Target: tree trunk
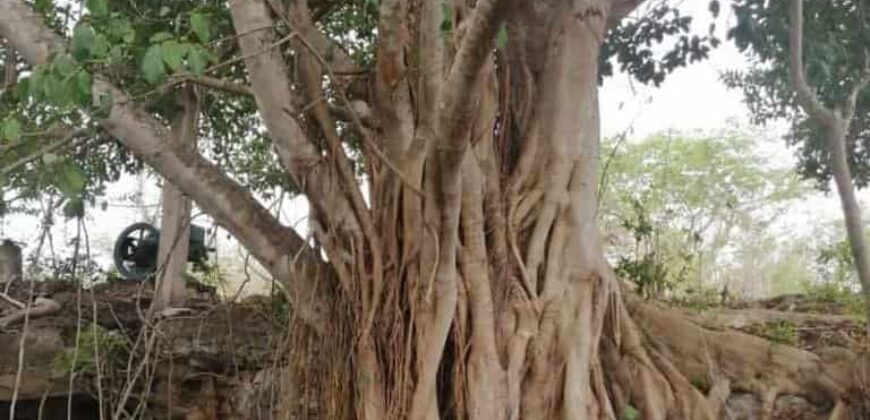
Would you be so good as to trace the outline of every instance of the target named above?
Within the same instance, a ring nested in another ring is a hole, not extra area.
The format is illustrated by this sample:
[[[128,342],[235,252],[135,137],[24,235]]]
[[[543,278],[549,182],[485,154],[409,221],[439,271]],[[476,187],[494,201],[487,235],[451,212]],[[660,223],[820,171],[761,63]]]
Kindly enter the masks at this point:
[[[184,275],[186,271],[189,248],[191,201],[185,194],[169,181],[165,180],[162,187],[162,212],[157,270],[156,272],[158,292],[153,309],[158,311],[170,307],[177,307],[184,305],[186,288]],[[199,112],[198,100],[190,87],[180,89],[178,95],[181,111],[172,122],[172,134],[181,149],[196,150],[197,125]]]
[[[275,412],[285,418],[380,419],[625,419],[634,411],[644,419],[718,419],[731,390],[752,393],[764,402],[763,418],[769,418],[781,393],[812,395],[842,409],[859,403],[865,374],[842,370],[810,353],[745,335],[701,328],[677,313],[634,299],[605,262],[596,222],[599,161],[598,58],[606,30],[640,2],[632,0],[452,1],[450,9],[433,0],[380,0],[375,63],[371,83],[372,124],[363,124],[344,92],[345,81],[337,77],[315,37],[306,3],[259,0],[229,1],[233,23],[258,109],[278,157],[311,204],[310,224],[316,249],[282,226],[245,191],[204,158],[176,146],[160,124],[133,106],[116,86],[96,77],[95,94],[112,91],[115,103],[103,126],[224,225],[282,282],[291,308],[288,336],[280,353],[284,375]],[[0,1],[0,35],[10,39],[25,59],[38,65],[64,46],[20,0]],[[339,127],[328,111],[327,92],[351,113],[351,124]],[[358,144],[369,192],[362,194],[347,144]],[[290,39],[299,79],[292,79],[279,40]]]
[[[4,241],[0,243],[0,284],[4,289],[8,288],[7,284],[22,280],[22,252],[20,247],[14,243]]]
[[[837,117],[836,123],[828,127],[826,135],[827,144],[830,154],[830,162],[844,216],[844,221],[855,266],[861,286],[865,307],[865,311],[870,321],[870,258],[865,244],[864,227],[862,221],[861,210],[856,196],[848,161],[846,147],[846,134],[848,123]],[[867,330],[870,331],[870,323]]]
[[[851,92],[842,102],[831,109],[825,106],[809,85],[804,74],[803,61],[803,0],[791,0],[790,9],[789,45],[791,49],[790,58],[790,75],[799,105],[808,115],[825,129],[826,144],[830,157],[829,161],[843,209],[845,225],[856,270],[861,284],[867,318],[870,322],[870,257],[865,245],[864,229],[861,219],[861,211],[856,197],[850,167],[849,169],[846,139],[854,113],[857,97],[869,80],[865,74],[863,80],[852,81]],[[867,331],[870,336],[870,323],[867,324]]]

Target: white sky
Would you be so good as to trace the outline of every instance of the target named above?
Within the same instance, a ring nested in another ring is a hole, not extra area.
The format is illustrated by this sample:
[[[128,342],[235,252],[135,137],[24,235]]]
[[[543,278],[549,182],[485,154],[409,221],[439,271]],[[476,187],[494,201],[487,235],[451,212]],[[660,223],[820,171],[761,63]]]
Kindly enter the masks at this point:
[[[629,139],[640,139],[651,134],[671,129],[683,131],[714,131],[738,124],[742,126],[748,125],[748,111],[741,101],[741,92],[728,90],[719,80],[719,73],[725,70],[745,68],[745,58],[727,41],[711,53],[710,59],[676,71],[658,88],[648,87],[632,82],[626,75],[616,75],[605,82],[600,95],[603,136],[612,136],[630,129]],[[98,208],[90,210],[87,216],[92,252],[106,257],[110,254],[116,235],[129,224],[143,220],[142,210],[123,206],[131,204],[124,196],[129,195],[137,183],[135,179],[127,179],[109,188],[107,200],[110,205],[104,212]],[[839,206],[836,196],[817,195],[796,205],[781,222],[783,231],[806,231],[808,226],[817,225],[824,220],[839,220]],[[39,224],[35,217],[15,216],[0,220],[0,236],[30,244],[35,243]],[[708,25],[707,0],[692,0],[680,5],[685,14],[695,16],[696,32],[703,33]],[[773,163],[794,167],[793,153],[780,138],[770,153]],[[286,206],[282,219],[290,225],[304,219],[307,208],[303,199],[297,199],[292,205]],[[75,235],[75,224],[59,220],[54,233],[55,246],[59,247]],[[158,204],[159,194],[153,179],[145,180],[146,204]],[[220,235],[218,244],[224,259],[239,252],[224,235]],[[726,28],[729,11],[728,1],[723,1],[722,10],[725,16],[719,20],[719,28]],[[783,128],[765,129],[767,136],[779,138]],[[101,263],[109,264],[109,258],[100,258]],[[145,209],[153,215],[155,207]],[[304,229],[306,221],[298,224]],[[209,225],[204,219],[201,224]],[[866,199],[866,192],[860,195]]]

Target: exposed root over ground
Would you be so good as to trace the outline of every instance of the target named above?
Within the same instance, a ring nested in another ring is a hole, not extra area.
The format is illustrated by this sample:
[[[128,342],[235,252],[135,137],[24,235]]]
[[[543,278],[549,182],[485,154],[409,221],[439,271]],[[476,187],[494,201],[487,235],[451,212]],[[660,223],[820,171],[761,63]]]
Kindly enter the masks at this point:
[[[625,306],[615,328],[619,335],[619,340],[605,338],[602,347],[603,368],[617,407],[635,406],[642,418],[733,419],[781,420],[786,419],[870,419],[870,359],[861,321],[845,316],[801,313],[766,309],[763,302],[749,309],[712,308],[700,313],[646,302],[627,296]]]
[[[22,323],[12,323],[0,330],[0,417],[8,418],[14,393],[16,400],[16,419],[36,419],[38,411],[43,410],[43,419],[66,418],[67,397],[71,395],[72,419],[100,418],[97,406],[101,407],[105,418],[178,418],[195,419],[270,418],[272,356],[287,318],[275,319],[272,315],[286,312],[286,308],[273,308],[270,299],[254,298],[235,304],[219,303],[209,288],[189,287],[191,313],[148,321],[146,314],[152,298],[153,285],[129,282],[103,284],[95,287],[93,295],[86,289],[80,291],[71,283],[49,281],[36,283],[34,299],[50,299],[59,306],[56,311],[29,319],[26,332]],[[29,285],[18,283],[8,293],[18,301],[27,302]],[[0,307],[0,315],[21,310],[7,305]],[[23,351],[23,362],[19,370],[18,351]],[[70,371],[76,374],[70,381]]]
[[[630,296],[605,320],[606,330],[618,332],[618,336],[603,332],[597,376],[613,404],[616,418],[629,418],[633,410],[644,419],[761,419],[782,420],[870,419],[870,359],[863,343],[862,322],[848,316],[785,311],[772,300],[734,308],[714,307],[700,312],[644,301]],[[273,381],[274,346],[281,337],[268,338],[275,324],[268,298],[236,304],[220,304],[206,292],[193,302],[195,314],[160,321],[160,345],[151,350],[149,386],[141,383],[134,388],[151,399],[146,405],[150,415],[172,412],[188,416],[209,415],[213,418],[272,418],[271,408],[284,386]],[[38,295],[60,303],[60,311],[31,320],[26,347],[23,381],[19,384],[20,414],[44,395],[58,397],[69,395],[68,376],[58,371],[58,361],[75,347],[77,296],[74,285],[47,282],[38,286]],[[151,301],[136,283],[103,285],[95,290],[98,324],[107,330],[122,333],[128,344],[140,357],[146,348],[136,345],[142,325],[141,310]],[[0,332],[0,412],[6,414],[15,379],[21,325],[11,325]],[[94,370],[81,370],[72,394],[96,394]],[[90,293],[84,290],[80,307],[86,327],[93,317]],[[10,294],[20,301],[27,301],[26,289],[13,289]],[[131,374],[123,368],[102,374],[127,378]],[[791,297],[797,304],[785,308],[807,305],[807,298]],[[317,418],[317,406],[310,406],[308,418]],[[119,386],[123,381],[104,377],[102,381]],[[136,398],[127,404],[135,406],[141,402]],[[82,357],[91,361],[92,353]]]

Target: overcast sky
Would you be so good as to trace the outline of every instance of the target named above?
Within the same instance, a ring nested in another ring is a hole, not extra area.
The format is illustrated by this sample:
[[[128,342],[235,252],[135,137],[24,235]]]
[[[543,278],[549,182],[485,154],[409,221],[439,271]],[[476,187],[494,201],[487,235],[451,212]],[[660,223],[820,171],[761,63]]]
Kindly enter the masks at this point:
[[[640,139],[651,134],[671,129],[709,132],[739,124],[744,126],[748,125],[747,108],[742,104],[740,92],[728,90],[719,80],[719,73],[725,70],[745,68],[745,58],[728,42],[724,42],[707,60],[676,71],[658,88],[644,86],[632,81],[625,75],[616,75],[605,82],[600,95],[603,136],[611,136],[630,130],[630,139]],[[92,249],[99,254],[108,255],[117,234],[126,226],[143,219],[143,210],[129,207],[130,202],[126,197],[136,185],[135,180],[128,179],[110,188],[107,200],[109,207],[105,210],[91,209],[87,216]],[[781,228],[787,231],[804,227],[821,219],[834,219],[838,217],[839,207],[836,198],[819,195],[796,206],[783,221]],[[0,236],[27,243],[34,243],[38,232],[38,220],[32,217],[17,216],[5,218],[0,224]],[[694,23],[696,32],[703,33],[710,22],[707,0],[684,1],[680,7],[684,14],[696,16]],[[782,129],[768,128],[763,131],[766,137],[778,139],[770,154],[772,160],[779,165],[794,166],[793,151],[786,149],[781,139]],[[284,221],[305,227],[304,217],[307,207],[300,198],[292,205],[285,207]],[[75,234],[75,224],[59,220],[55,235],[55,245],[59,247]],[[157,205],[159,195],[153,179],[145,180],[146,188],[145,204]],[[726,27],[730,8],[723,0],[723,16],[719,19],[720,36],[724,38],[722,28]],[[224,252],[235,252],[223,238]],[[146,207],[145,212],[153,215],[156,207]]]

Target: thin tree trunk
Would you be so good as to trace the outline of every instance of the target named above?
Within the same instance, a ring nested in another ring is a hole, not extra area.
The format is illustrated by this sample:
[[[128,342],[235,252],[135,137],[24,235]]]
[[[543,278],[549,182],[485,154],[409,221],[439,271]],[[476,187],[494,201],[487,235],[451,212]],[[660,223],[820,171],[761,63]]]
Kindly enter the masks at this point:
[[[20,247],[16,244],[12,242],[5,242],[0,242],[0,283],[3,287],[1,291],[6,291],[11,283],[22,279],[22,252]]]
[[[864,75],[864,79],[855,81],[850,94],[840,103],[831,108],[822,103],[807,81],[804,73],[803,54],[803,0],[791,0],[789,12],[790,16],[789,43],[791,49],[790,58],[790,76],[799,105],[811,118],[824,127],[831,168],[841,201],[846,227],[855,267],[861,284],[866,313],[870,322],[870,262],[865,244],[860,208],[858,204],[848,161],[846,140],[854,110],[857,96],[868,82],[868,75]],[[866,326],[870,333],[870,323]]]
[[[8,89],[15,86],[18,78],[18,72],[16,67],[17,63],[17,56],[14,48],[7,44],[6,51],[6,60],[4,70],[3,89]]]
[[[861,210],[856,196],[851,173],[848,163],[846,145],[846,129],[847,123],[838,117],[836,123],[831,125],[826,131],[826,139],[830,154],[830,163],[844,215],[844,221],[855,266],[857,271],[863,294],[866,313],[870,321],[870,259],[868,255],[862,220]],[[870,323],[867,330],[870,331]]]
[[[154,309],[159,311],[164,308],[182,306],[185,300],[185,274],[189,249],[191,199],[169,181],[165,179],[162,189],[162,214],[158,255],[157,276],[158,292]],[[172,122],[172,134],[180,149],[195,150],[197,139],[197,126],[199,111],[198,100],[190,87],[184,87],[177,93],[182,110]]]

